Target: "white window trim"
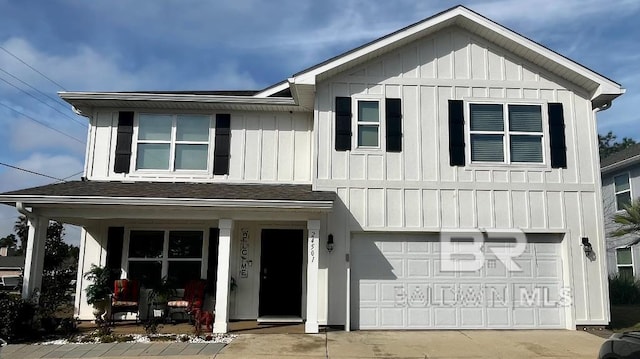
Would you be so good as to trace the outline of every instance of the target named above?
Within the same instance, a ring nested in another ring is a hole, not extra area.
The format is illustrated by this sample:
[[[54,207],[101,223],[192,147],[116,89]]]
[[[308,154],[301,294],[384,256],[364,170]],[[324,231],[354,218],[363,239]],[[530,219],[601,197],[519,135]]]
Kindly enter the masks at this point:
[[[207,279],[207,269],[209,260],[208,255],[208,249],[210,241],[208,228],[189,227],[166,227],[162,228],[145,226],[137,227],[125,227],[125,231],[123,244],[121,264],[122,271],[121,278],[128,278],[130,260],[141,262],[161,262],[161,278],[165,278],[168,273],[168,263],[171,261],[190,261],[194,262],[201,261],[201,269],[200,278]],[[202,255],[199,259],[191,258],[168,258],[169,231],[194,231],[203,232]],[[164,231],[163,242],[163,254],[162,258],[149,258],[129,257],[129,251],[130,235],[132,231]]]
[[[631,183],[631,176],[629,171],[627,171],[618,174],[612,177],[613,185],[614,197],[614,201],[616,212],[620,212],[624,211],[624,208],[618,208],[617,194],[623,194],[621,193],[629,192],[630,198],[633,202],[633,195]],[[617,177],[624,176],[622,175],[626,175],[629,186],[629,190],[620,191],[616,191],[616,187],[615,178]]]
[[[386,137],[385,114],[386,113],[385,98],[379,95],[356,95],[358,96],[351,96],[353,113],[352,130],[352,153],[363,153],[380,152],[384,150],[383,141]],[[378,102],[379,120],[377,124],[378,128],[378,146],[358,146],[358,131],[359,125],[373,125],[373,122],[359,122],[359,108],[358,103],[361,101],[374,101]]]
[[[194,113],[164,113],[142,112],[135,115],[131,149],[131,161],[130,166],[132,174],[149,174],[160,173],[164,174],[168,173],[180,175],[203,175],[213,173],[213,140],[215,137],[213,120],[214,116],[212,114]],[[169,169],[137,169],[138,143],[169,143],[170,147],[169,152]],[[204,144],[208,145],[207,152],[207,169],[200,170],[175,169],[175,149],[178,144]],[[208,141],[177,141],[177,117],[181,115],[188,115],[208,117],[209,121],[209,132]],[[164,140],[139,140],[139,115],[172,116],[171,140]]]
[[[619,269],[621,267],[630,267],[632,270],[632,274],[635,278],[635,270],[634,265],[635,261],[633,247],[622,246],[616,248],[616,272],[620,274]],[[618,264],[618,260],[617,253],[618,249],[628,249],[630,250],[631,258],[631,264]]]
[[[468,167],[489,167],[528,168],[545,169],[551,172],[550,161],[549,135],[548,120],[548,102],[543,101],[516,99],[498,99],[476,98],[463,98],[464,104],[464,115],[465,149],[466,163]],[[504,131],[471,131],[470,125],[471,121],[470,104],[501,104],[503,108]],[[500,134],[504,136],[503,141],[503,151],[504,157],[502,162],[471,161],[471,134]],[[540,106],[541,112],[542,128],[542,132],[517,132],[509,130],[508,113],[508,105],[529,105]],[[538,136],[542,135],[541,143],[542,149],[542,163],[522,162],[510,162],[510,135],[534,135]]]

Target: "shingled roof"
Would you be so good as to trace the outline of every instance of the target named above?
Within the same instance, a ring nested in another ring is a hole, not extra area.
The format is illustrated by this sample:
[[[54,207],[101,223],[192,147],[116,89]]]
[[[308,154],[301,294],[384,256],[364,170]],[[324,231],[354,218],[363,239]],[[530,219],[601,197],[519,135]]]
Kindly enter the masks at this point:
[[[614,153],[606,157],[601,160],[601,168],[604,169],[610,166],[623,161],[632,159],[632,158],[640,156],[640,144],[636,144],[629,147],[623,150]]]
[[[162,182],[135,182],[131,183],[119,182],[79,181],[65,182],[3,193],[0,194],[2,201],[14,198],[18,200],[22,197],[86,197],[139,198],[199,199],[255,200],[310,201],[333,201],[335,197],[335,192],[319,191],[313,191],[311,185],[288,184],[238,184],[216,183],[184,183]]]
[[[20,268],[24,266],[25,261],[25,257],[23,256],[0,256],[0,268]]]

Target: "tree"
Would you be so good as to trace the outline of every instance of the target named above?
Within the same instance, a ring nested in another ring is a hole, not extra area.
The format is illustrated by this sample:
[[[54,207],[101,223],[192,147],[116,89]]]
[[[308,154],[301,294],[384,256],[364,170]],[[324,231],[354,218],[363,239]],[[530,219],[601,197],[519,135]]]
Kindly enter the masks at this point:
[[[609,234],[616,237],[633,234],[640,235],[640,200],[634,200],[629,204],[624,206],[624,212],[614,215],[613,220],[620,227]],[[629,245],[630,246],[640,243],[640,237],[636,237]]]
[[[616,141],[617,137],[611,130],[605,135],[598,135],[599,143],[599,153],[601,159],[606,157],[612,154],[625,149],[637,143],[632,138],[624,137],[620,143]]]
[[[15,234],[10,234],[5,237],[1,238],[0,239],[0,248],[3,247],[7,247],[11,250],[15,250],[17,246],[17,240]]]
[[[70,303],[71,295],[73,289],[72,280],[76,278],[78,257],[79,251],[77,247],[68,244],[64,242],[64,228],[61,222],[51,221],[47,228],[47,233],[45,243],[45,254],[44,259],[42,285],[40,289],[40,301],[39,310],[41,316],[46,317],[53,315],[61,306]],[[21,241],[21,250],[25,252],[28,239],[28,224],[25,216],[20,216],[16,222],[14,228]]]

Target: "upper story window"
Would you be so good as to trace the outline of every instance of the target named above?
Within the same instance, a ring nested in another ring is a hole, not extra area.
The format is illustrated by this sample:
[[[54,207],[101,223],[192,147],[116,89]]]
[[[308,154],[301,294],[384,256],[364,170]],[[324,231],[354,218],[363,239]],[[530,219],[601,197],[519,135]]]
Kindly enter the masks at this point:
[[[616,202],[616,210],[624,210],[624,206],[631,204],[632,195],[631,193],[630,180],[629,173],[625,173],[614,177],[614,182]]]
[[[335,97],[335,151],[349,151],[353,148],[368,150],[384,150],[388,152],[402,152],[403,129],[402,118],[402,100],[398,98],[382,98],[369,96],[368,98]]]
[[[627,247],[628,248],[616,248],[616,262],[617,268],[619,275],[625,277],[629,278],[633,278],[634,274],[633,265],[633,260],[632,249]]]
[[[357,108],[358,113],[357,116],[357,143],[359,148],[379,148],[380,132],[380,106],[379,101],[371,100],[359,100]]]
[[[138,115],[136,158],[136,170],[166,170],[170,171],[185,170],[207,170],[209,161],[209,144],[210,116],[202,115],[175,115],[142,114]]]
[[[540,105],[510,104],[506,105],[500,104],[485,104],[471,103],[469,107],[470,120],[469,125],[471,162],[504,163],[529,163],[540,164],[544,163],[543,140],[544,134],[542,116],[542,109]]]

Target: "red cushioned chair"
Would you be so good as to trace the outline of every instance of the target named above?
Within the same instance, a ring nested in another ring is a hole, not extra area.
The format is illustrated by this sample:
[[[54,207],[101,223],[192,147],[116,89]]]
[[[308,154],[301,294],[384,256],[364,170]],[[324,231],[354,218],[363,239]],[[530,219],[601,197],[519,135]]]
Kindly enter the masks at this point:
[[[191,322],[191,318],[196,311],[201,309],[204,301],[206,282],[207,281],[200,279],[189,280],[186,285],[184,290],[184,294],[182,298],[178,300],[169,301],[167,304],[169,311],[169,317],[172,318],[174,313],[181,313],[184,319],[185,315]]]
[[[110,315],[112,324],[114,321],[114,315],[117,313],[136,313],[136,324],[139,319],[139,284],[137,280],[122,279],[114,280],[114,290],[111,303],[111,311]]]

